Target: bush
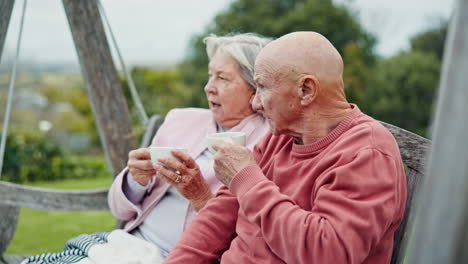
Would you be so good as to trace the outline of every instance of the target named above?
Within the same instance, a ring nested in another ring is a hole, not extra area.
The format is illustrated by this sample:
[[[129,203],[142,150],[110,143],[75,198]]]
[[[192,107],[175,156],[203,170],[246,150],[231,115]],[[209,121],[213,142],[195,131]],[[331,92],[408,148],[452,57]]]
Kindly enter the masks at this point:
[[[25,131],[11,131],[7,138],[3,167],[2,180],[20,183],[24,182],[47,181],[53,181],[65,179],[74,179],[109,176],[109,171],[105,159],[101,156],[94,157],[80,156],[75,156],[62,150],[58,144],[49,140],[45,133],[33,133]]]
[[[363,107],[366,112],[375,118],[398,126],[423,136],[427,137],[427,129],[429,126],[435,94],[439,81],[441,63],[435,55],[430,53],[423,53],[419,51],[403,52],[390,58],[381,60],[373,70],[367,96],[367,106]]]

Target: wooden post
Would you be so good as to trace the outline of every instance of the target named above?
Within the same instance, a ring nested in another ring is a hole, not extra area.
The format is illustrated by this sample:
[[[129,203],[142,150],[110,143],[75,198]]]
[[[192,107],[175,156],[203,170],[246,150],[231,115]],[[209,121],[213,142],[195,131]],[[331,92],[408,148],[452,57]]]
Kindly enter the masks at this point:
[[[97,124],[102,144],[105,151],[109,166],[113,175],[121,171],[126,165],[128,157],[128,152],[137,146],[135,138],[132,132],[129,112],[120,81],[112,59],[109,47],[97,5],[96,0],[63,0],[64,9],[65,9],[79,59],[83,75],[87,83],[88,91],[93,111]]]
[[[0,205],[0,258],[1,259],[4,252],[8,246],[15,232],[19,214],[19,208],[14,206]],[[4,45],[13,8],[14,4],[14,0],[1,0],[0,3],[0,62],[2,57]]]
[[[433,127],[433,147],[429,156],[428,171],[419,200],[405,259],[405,263],[417,264],[422,263],[468,263],[468,251],[466,250],[468,239],[468,106],[468,26],[468,0],[457,0],[446,41],[441,79]]]
[[[4,44],[6,37],[9,24],[14,4],[14,0],[3,0],[1,1],[0,2],[0,61],[1,61]]]

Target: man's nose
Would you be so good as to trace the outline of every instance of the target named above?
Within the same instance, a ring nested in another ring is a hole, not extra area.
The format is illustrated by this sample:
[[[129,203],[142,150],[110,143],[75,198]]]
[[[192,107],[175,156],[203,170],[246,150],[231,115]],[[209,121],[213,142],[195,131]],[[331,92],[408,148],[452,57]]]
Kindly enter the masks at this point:
[[[255,94],[254,98],[252,102],[252,107],[254,111],[261,111],[263,110],[263,106],[261,102],[260,97],[258,90],[257,90]]]

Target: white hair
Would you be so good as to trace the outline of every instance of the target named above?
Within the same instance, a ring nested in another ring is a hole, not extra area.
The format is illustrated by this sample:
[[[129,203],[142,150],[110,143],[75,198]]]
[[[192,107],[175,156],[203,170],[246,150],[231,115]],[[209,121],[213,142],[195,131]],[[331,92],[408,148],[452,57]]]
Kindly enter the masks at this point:
[[[263,37],[253,33],[244,33],[242,34],[237,34],[220,37],[213,34],[203,39],[203,41],[206,45],[207,54],[210,60],[219,51],[221,51],[232,57],[239,65],[244,80],[250,84],[255,91],[256,88],[254,78],[254,68],[255,60],[261,49],[269,43],[272,39]]]

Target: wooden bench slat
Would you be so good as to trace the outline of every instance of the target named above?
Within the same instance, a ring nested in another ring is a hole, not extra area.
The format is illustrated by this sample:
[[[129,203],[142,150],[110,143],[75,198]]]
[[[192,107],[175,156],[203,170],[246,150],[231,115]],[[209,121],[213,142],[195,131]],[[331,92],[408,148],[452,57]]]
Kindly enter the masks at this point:
[[[104,188],[88,190],[60,190],[43,188],[26,186],[7,182],[0,182],[0,203],[3,204],[42,210],[59,211],[71,211],[94,210],[109,210],[107,200],[108,188]]]
[[[29,256],[17,255],[7,255],[2,257],[4,258],[2,259],[0,259],[0,264],[20,264],[22,260],[23,260]]]
[[[399,227],[396,231],[394,237],[394,246],[392,256],[391,264],[403,263],[404,259],[404,252],[409,236],[409,224],[414,217],[414,211],[409,210],[414,208],[416,202],[415,197],[416,197],[424,175],[410,168],[406,173],[407,179],[407,192],[406,209],[404,214],[403,219]]]
[[[384,122],[380,121],[393,135],[398,143],[402,158],[403,162],[409,167],[419,172],[424,173],[425,171],[425,161],[427,158],[427,154],[431,146],[431,142],[430,140],[415,134],[406,130]]]

